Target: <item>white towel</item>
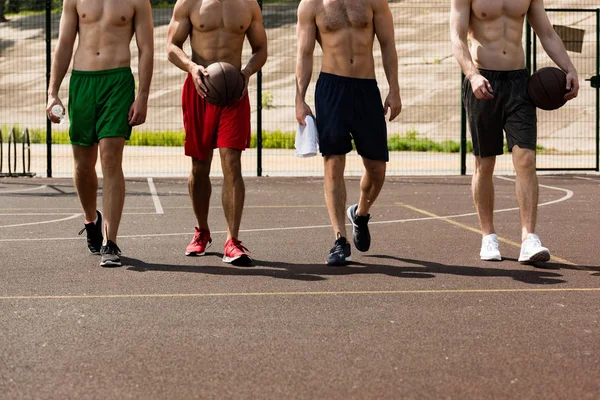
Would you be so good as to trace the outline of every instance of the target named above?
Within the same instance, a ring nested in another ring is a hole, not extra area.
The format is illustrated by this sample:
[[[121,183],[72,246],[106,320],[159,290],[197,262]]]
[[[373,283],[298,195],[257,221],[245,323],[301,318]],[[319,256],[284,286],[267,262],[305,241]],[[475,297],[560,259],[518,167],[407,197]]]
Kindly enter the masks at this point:
[[[318,151],[318,136],[315,118],[307,114],[305,120],[306,126],[298,124],[295,140],[295,155],[298,157],[303,158],[316,156]]]

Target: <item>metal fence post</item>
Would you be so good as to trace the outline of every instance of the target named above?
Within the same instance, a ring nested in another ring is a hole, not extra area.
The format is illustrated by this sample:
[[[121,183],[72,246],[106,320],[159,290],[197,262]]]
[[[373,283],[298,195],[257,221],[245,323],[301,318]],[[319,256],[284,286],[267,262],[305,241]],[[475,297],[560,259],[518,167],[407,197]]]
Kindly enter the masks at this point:
[[[463,83],[465,79],[465,75],[461,71],[461,88],[460,92],[461,96],[461,128],[460,135],[461,139],[460,142],[461,164],[461,175],[466,175],[466,156],[467,150],[466,117],[466,113],[464,105],[464,98],[463,87],[464,87]]]
[[[256,144],[257,148],[257,176],[262,176],[262,70],[257,71],[257,134],[257,140]],[[262,0],[257,0],[260,8],[262,13]]]
[[[46,0],[46,82],[46,87],[47,91],[49,88],[51,65],[51,18],[52,0]],[[46,134],[47,156],[47,177],[52,177],[52,128],[51,121],[46,117]]]

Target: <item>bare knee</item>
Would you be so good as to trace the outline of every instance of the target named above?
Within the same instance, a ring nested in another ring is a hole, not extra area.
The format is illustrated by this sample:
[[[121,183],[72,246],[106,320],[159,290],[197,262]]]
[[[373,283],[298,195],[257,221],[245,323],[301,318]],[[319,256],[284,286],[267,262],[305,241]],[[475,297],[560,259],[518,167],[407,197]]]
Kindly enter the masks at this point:
[[[201,160],[194,158],[192,160],[192,166],[191,173],[194,178],[199,178],[208,177],[210,173],[211,164],[209,161]]]
[[[365,171],[371,180],[377,181],[381,181],[385,179],[386,167],[386,162],[368,160],[370,161],[364,161]]]
[[[101,154],[101,160],[102,170],[104,175],[110,175],[122,171],[122,165],[121,158],[117,157],[112,154],[106,152],[103,154]]]
[[[518,174],[529,173],[535,172],[536,164],[536,156],[534,150],[520,149],[519,153],[513,157],[514,165],[515,169]]]
[[[85,161],[80,160],[75,162],[75,174],[78,176],[87,176],[94,175],[95,173],[95,163],[93,163],[87,160]]]
[[[496,157],[475,157],[475,175],[481,178],[492,178],[495,166]]]

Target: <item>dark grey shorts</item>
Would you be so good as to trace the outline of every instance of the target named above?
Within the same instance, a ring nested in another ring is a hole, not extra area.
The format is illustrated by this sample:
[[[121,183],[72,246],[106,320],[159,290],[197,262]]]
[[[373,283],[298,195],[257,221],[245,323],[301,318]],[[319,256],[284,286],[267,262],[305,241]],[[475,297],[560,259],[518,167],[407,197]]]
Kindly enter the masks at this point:
[[[483,157],[503,154],[503,131],[505,131],[509,152],[516,144],[521,148],[536,150],[536,110],[527,93],[527,85],[529,74],[526,69],[510,71],[494,71],[480,69],[480,73],[489,81],[492,87],[494,98],[490,100],[478,100],[473,93],[470,82],[466,77],[463,83],[463,98],[473,143],[473,151],[475,155]]]

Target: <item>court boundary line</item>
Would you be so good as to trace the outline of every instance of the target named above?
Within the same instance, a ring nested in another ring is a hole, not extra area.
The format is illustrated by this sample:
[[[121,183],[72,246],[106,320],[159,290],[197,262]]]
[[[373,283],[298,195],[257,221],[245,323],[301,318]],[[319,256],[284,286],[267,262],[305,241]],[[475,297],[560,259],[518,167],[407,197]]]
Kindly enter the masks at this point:
[[[231,297],[256,297],[279,296],[326,296],[349,295],[385,295],[418,294],[455,294],[508,293],[537,293],[560,292],[595,292],[600,291],[600,288],[520,288],[508,289],[455,289],[393,290],[371,291],[314,291],[282,292],[235,292],[213,293],[162,293],[134,294],[115,294],[93,295],[56,295],[10,296],[0,296],[0,301],[20,300],[87,299],[123,299],[146,298],[186,298]]]
[[[147,180],[151,196],[152,196],[153,203],[155,208],[156,214],[164,214],[164,211],[154,183],[152,177],[148,177]]]
[[[41,185],[33,188],[19,189],[13,190],[9,190],[3,191],[5,190],[0,190],[0,195],[4,194],[17,193],[33,191],[43,189],[48,187],[48,185]]]
[[[46,224],[65,221],[77,218],[83,215],[82,213],[72,214],[71,216],[59,219],[44,221],[17,224],[7,225],[0,225],[0,228],[5,228],[18,227],[35,225]],[[13,239],[7,240],[3,239],[2,241],[17,241],[30,240],[34,240],[36,239],[26,238],[24,239]],[[78,239],[76,238],[71,238],[74,239]]]
[[[431,220],[440,220],[473,216],[477,216],[477,212],[440,216],[432,213],[427,217],[402,219],[398,220],[376,221],[370,222],[370,225],[379,225],[397,223],[415,222]],[[240,232],[247,233],[281,231],[332,228],[329,223],[324,225],[297,226],[287,227],[266,228],[244,229],[240,229]],[[119,235],[119,238],[147,238],[158,237],[181,236],[188,236],[191,232],[177,233],[134,234],[126,235]],[[554,204],[568,200],[573,196],[573,192],[567,189],[545,185],[539,186],[553,190],[566,192],[566,195],[558,199],[539,204],[538,207]],[[0,239],[0,242],[25,241],[69,240],[74,240],[85,239],[78,237],[56,237],[52,238],[33,238],[11,239]],[[493,211],[496,213],[519,210],[517,206],[512,208],[502,209]],[[501,179],[514,182],[514,179],[500,176],[495,176]],[[212,234],[220,234],[227,233],[227,230],[221,231],[213,231]],[[139,213],[135,215],[149,215],[152,213]],[[279,206],[279,208],[285,208],[285,206]],[[352,224],[345,224],[349,227]],[[298,208],[303,206],[294,206]]]

